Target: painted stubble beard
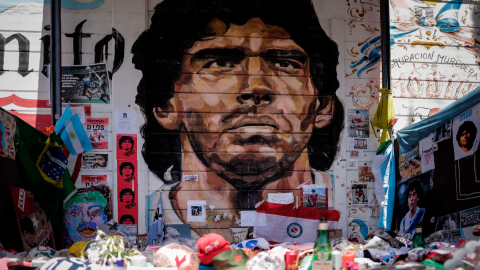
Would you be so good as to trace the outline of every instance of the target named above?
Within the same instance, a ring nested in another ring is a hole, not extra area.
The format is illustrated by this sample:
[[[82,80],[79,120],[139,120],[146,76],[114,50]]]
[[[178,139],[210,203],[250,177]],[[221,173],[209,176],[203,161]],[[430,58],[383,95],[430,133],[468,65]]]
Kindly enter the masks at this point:
[[[291,167],[300,156],[311,137],[311,133],[301,133],[311,129],[313,124],[315,107],[318,99],[314,98],[308,105],[308,112],[304,119],[292,119],[300,122],[301,130],[294,130],[294,124],[290,118],[279,111],[273,106],[239,105],[234,109],[227,113],[220,114],[218,122],[218,132],[203,130],[203,132],[187,132],[189,141],[196,155],[203,164],[224,179],[238,190],[257,190],[266,184],[288,176],[293,173]],[[256,134],[247,138],[242,138],[235,129],[244,121],[250,122],[254,119],[269,126],[275,132],[263,134]],[[229,154],[226,149],[233,146],[240,146],[247,147],[251,145],[263,146],[275,149],[283,155],[276,154],[263,156],[259,153],[246,152]],[[190,112],[185,115],[188,120],[188,126],[204,126],[207,120],[202,117],[204,113]]]

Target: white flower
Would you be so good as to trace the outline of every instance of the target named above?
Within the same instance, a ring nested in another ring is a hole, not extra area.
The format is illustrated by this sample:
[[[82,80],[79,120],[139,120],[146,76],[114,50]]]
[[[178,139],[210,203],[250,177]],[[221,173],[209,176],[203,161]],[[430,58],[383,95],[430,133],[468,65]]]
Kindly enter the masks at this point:
[[[220,219],[220,215],[216,215],[215,218],[215,222],[219,221]]]
[[[227,213],[226,211],[223,215],[222,213],[222,218],[225,219],[226,219],[227,215]]]
[[[209,206],[210,210],[214,210],[215,206],[213,205],[211,205]]]

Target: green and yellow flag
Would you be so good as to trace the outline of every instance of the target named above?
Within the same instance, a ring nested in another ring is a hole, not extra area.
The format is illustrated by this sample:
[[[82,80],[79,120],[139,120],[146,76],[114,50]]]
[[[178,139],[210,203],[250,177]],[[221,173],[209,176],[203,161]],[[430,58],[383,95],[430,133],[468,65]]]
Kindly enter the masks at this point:
[[[17,143],[18,153],[31,185],[35,198],[53,222],[59,229],[63,228],[63,205],[69,198],[75,194],[76,189],[67,168],[67,159],[63,153],[63,144],[59,136],[53,133],[48,136],[23,121],[15,116],[17,123],[15,142]]]

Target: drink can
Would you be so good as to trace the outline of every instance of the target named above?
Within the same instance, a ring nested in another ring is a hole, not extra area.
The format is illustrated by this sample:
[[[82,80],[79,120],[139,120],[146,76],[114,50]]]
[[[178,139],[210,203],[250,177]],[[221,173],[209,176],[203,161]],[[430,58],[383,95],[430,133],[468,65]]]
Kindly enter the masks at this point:
[[[297,252],[286,252],[285,257],[286,270],[298,270],[299,256]]]

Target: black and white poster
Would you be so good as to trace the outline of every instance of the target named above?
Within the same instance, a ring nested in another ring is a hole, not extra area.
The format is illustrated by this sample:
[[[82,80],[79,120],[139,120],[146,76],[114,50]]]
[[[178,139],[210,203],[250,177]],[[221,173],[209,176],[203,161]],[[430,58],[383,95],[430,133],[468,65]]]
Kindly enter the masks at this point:
[[[453,149],[454,147],[455,161],[471,155],[477,151],[479,142],[479,138],[478,134],[480,121],[480,104],[477,104],[453,119]]]
[[[110,169],[109,162],[109,154],[104,152],[90,152],[86,153],[83,153],[82,158],[82,169],[92,169],[105,170]]]

